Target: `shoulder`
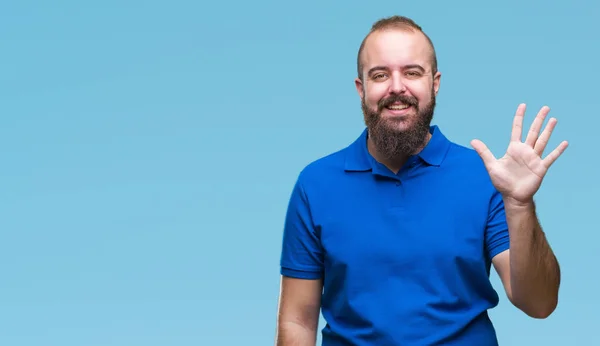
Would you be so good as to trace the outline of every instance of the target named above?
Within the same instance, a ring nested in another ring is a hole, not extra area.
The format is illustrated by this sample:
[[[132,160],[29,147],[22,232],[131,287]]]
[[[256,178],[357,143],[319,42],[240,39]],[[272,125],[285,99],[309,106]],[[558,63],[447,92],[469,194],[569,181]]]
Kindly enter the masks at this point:
[[[349,149],[350,148],[346,147],[316,159],[305,165],[300,171],[298,175],[298,183],[304,187],[308,187],[328,181],[333,181],[340,177],[341,174],[343,174],[346,160],[346,154]]]
[[[449,160],[460,164],[467,165],[471,168],[478,169],[486,169],[481,158],[477,152],[473,148],[462,145],[455,142],[450,142],[449,148],[448,155]]]
[[[344,172],[346,152],[346,148],[344,148],[313,160],[307,164],[299,171],[294,184],[288,208],[296,212],[307,208],[311,210],[316,209],[320,209],[326,202],[326,196],[334,194],[336,181],[339,184],[340,179]]]
[[[331,196],[337,196],[344,190],[348,183],[347,168],[348,160],[352,161],[356,155],[357,147],[355,141],[325,155],[317,158],[305,164],[299,172],[296,179],[294,190],[294,194],[301,196],[303,203],[307,203],[317,208],[326,204]]]
[[[449,148],[446,159],[444,163],[447,169],[456,174],[456,177],[470,186],[477,189],[471,192],[473,192],[490,194],[496,192],[495,191],[488,172],[480,156],[473,148],[462,145],[455,142],[450,142]]]

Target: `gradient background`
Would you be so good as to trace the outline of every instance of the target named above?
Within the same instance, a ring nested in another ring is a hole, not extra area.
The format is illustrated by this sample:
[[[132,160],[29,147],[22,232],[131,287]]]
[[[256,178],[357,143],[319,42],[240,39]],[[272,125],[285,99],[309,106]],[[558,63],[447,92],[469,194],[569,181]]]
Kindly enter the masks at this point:
[[[547,104],[559,122],[550,146],[569,139],[570,147],[549,172],[537,197],[541,221],[562,265],[563,279],[559,308],[548,320],[532,320],[508,304],[496,274],[491,277],[502,298],[499,307],[491,312],[502,345],[590,345],[598,343],[600,281],[598,277],[598,201],[597,128],[600,124],[597,97],[600,23],[598,2],[505,1],[501,4],[476,1],[340,1],[336,2],[228,1],[107,1],[3,1],[0,6],[0,275],[0,344],[9,346],[186,345],[273,345],[279,283],[278,265],[284,213],[296,175],[309,162],[351,143],[364,127],[354,84],[356,51],[373,21],[392,14],[408,15],[421,24],[434,41],[443,75],[435,121],[451,140],[467,146],[472,138],[481,138],[499,157],[508,143],[512,118],[519,102],[528,103],[527,127],[538,109]]]

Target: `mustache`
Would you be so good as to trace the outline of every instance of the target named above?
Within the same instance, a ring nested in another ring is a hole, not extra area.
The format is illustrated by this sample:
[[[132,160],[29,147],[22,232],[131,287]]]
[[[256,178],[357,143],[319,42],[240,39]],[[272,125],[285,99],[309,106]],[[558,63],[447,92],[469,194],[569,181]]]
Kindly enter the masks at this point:
[[[418,102],[416,98],[410,96],[402,95],[396,94],[398,95],[393,95],[389,97],[382,99],[378,102],[378,108],[380,112],[384,108],[389,106],[396,102],[400,102],[406,104],[410,106],[417,106]]]

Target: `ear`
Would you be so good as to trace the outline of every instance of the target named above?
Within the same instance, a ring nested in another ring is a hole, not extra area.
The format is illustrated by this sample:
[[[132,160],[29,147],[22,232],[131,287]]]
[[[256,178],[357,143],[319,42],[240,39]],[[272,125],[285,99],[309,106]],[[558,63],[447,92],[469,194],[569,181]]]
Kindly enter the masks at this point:
[[[363,82],[359,79],[361,78],[356,78],[355,81],[355,86],[360,98],[363,99],[364,97],[364,87]]]
[[[441,72],[437,71],[433,78],[433,87],[436,97],[437,95],[440,87],[441,77]]]

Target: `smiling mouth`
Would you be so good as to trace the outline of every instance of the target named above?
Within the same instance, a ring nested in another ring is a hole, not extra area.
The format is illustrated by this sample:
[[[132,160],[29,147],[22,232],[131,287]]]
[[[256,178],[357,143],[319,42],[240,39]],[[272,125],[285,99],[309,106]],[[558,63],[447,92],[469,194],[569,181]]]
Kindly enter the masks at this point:
[[[410,107],[410,105],[404,104],[393,104],[386,107],[384,107],[390,110],[396,110],[394,111],[402,110],[406,109]]]

